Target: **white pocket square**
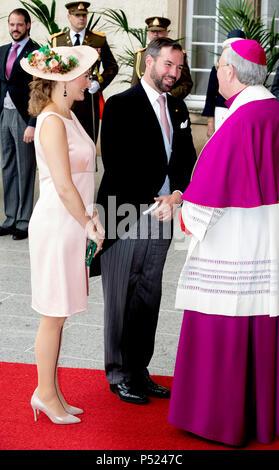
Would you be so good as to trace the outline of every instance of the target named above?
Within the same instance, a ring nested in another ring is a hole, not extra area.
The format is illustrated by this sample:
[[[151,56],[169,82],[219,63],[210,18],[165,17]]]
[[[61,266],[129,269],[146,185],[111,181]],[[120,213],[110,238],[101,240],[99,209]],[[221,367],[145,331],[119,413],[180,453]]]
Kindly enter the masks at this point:
[[[187,127],[188,125],[188,118],[186,121],[181,123],[180,126],[181,129],[183,129]]]

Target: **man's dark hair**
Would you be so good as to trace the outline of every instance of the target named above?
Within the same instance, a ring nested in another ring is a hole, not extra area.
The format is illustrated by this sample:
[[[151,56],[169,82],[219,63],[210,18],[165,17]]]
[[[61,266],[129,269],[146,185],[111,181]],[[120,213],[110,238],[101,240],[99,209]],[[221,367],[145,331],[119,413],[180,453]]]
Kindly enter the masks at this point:
[[[31,18],[27,10],[26,10],[22,8],[18,8],[16,9],[15,9],[9,14],[8,19],[8,23],[10,18],[10,17],[12,14],[21,15],[23,16],[26,24],[29,23],[31,23]]]
[[[150,42],[145,52],[145,57],[150,54],[155,60],[160,53],[161,49],[165,47],[169,47],[173,49],[174,50],[178,50],[182,52],[183,52],[182,46],[177,42],[170,38],[166,37],[162,37],[153,40]]]

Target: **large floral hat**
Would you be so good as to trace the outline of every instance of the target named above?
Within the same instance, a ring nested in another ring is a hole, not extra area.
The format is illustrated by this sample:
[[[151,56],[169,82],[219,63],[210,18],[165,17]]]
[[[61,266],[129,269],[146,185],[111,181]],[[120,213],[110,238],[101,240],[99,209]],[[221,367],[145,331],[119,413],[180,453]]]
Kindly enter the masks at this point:
[[[91,68],[98,58],[98,53],[94,48],[82,45],[80,46],[70,47],[62,46],[51,49],[47,46],[42,47],[39,49],[32,52],[25,58],[21,59],[20,64],[23,69],[28,73],[34,76],[48,80],[61,81],[70,81],[78,77]]]

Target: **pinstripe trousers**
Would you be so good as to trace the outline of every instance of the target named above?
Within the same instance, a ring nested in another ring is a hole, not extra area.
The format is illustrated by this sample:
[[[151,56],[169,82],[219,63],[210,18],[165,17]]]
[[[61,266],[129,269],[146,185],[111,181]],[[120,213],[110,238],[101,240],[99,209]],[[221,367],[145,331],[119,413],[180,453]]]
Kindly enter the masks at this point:
[[[135,380],[140,380],[141,376],[145,374],[154,350],[155,337],[161,298],[163,270],[167,254],[171,241],[171,223],[158,222],[155,217],[143,216],[124,239],[124,237],[115,242],[101,257],[101,268],[104,298],[104,334],[105,356],[105,370],[108,381],[113,384]]]
[[[2,158],[1,162],[4,196],[4,207],[6,219],[1,226],[7,228],[14,227],[21,230],[27,231],[30,217],[32,213],[33,207],[34,190],[36,166],[35,152],[33,143],[24,143],[23,138],[24,132],[27,126],[20,114],[16,109],[4,109],[1,114],[0,119],[1,150]]]

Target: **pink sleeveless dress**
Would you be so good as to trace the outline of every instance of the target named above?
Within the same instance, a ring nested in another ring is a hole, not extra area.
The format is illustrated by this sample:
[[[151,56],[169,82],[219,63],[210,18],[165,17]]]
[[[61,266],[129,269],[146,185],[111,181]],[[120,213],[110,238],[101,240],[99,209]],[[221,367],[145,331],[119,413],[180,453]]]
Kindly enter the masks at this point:
[[[51,114],[55,114],[63,120],[67,134],[71,172],[73,182],[78,190],[89,215],[93,213],[94,185],[94,167],[96,152],[94,144],[72,112],[72,119],[67,119],[53,112],[46,112],[38,115],[35,134],[35,144],[37,164],[39,172],[40,194],[29,223],[29,243],[31,270],[32,308],[45,316],[63,317],[87,310],[88,280],[88,270],[85,265],[86,241],[85,230],[67,210],[61,201],[54,186],[39,139],[40,128],[44,119]]]

